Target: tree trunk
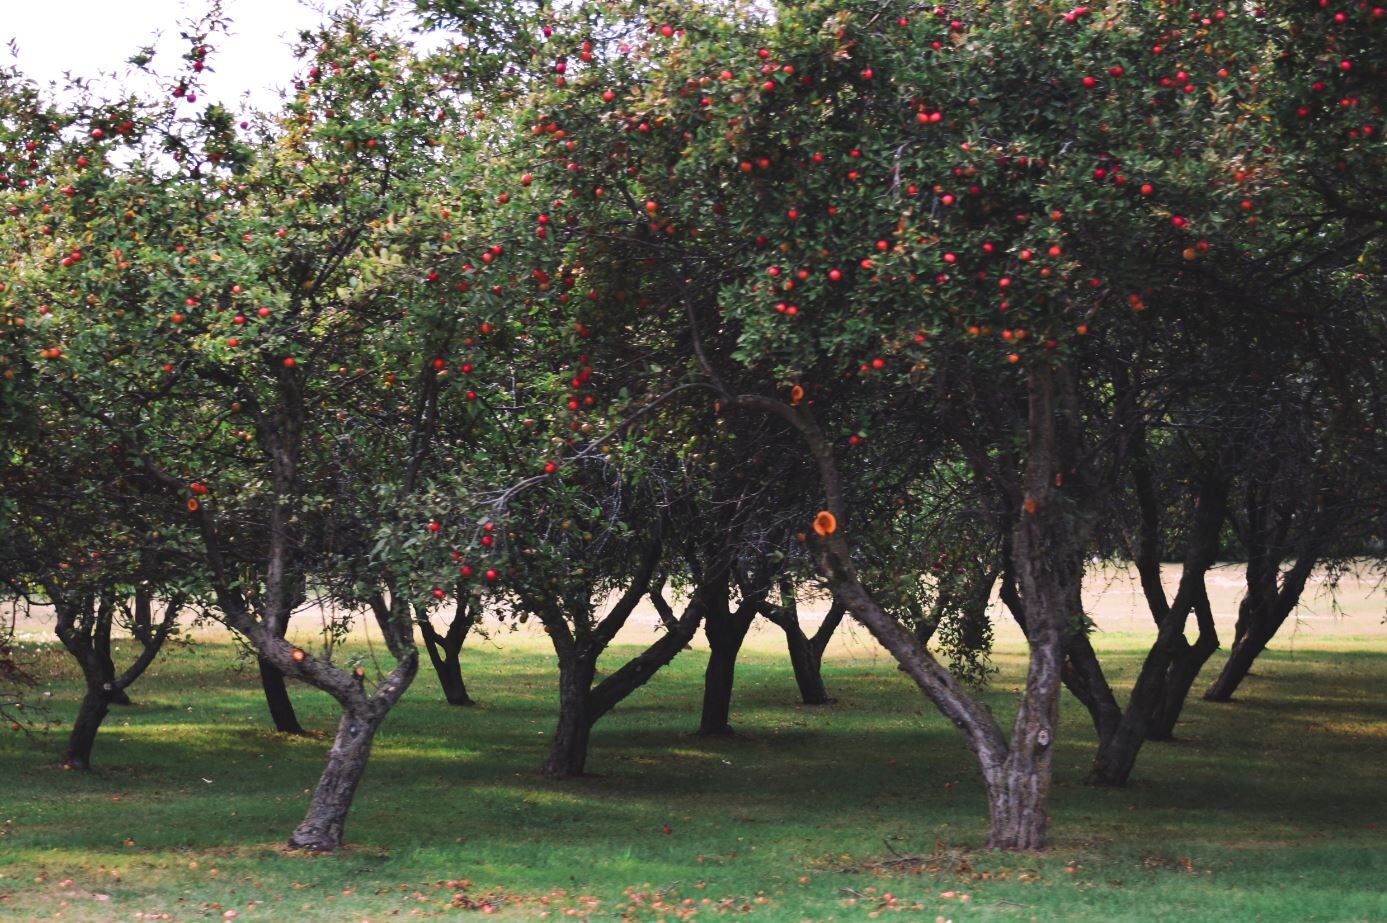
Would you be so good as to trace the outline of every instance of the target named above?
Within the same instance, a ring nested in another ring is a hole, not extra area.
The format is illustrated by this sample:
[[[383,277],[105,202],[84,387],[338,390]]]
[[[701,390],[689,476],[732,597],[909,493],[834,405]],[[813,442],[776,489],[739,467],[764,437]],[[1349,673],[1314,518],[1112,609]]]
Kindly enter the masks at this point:
[[[124,673],[117,674],[111,655],[111,637],[114,615],[118,607],[114,591],[104,591],[97,597],[89,594],[75,598],[67,596],[57,583],[45,583],[45,589],[56,610],[56,632],[64,646],[79,664],[85,683],[85,693],[61,761],[64,768],[85,770],[90,768],[95,739],[111,705],[123,694],[123,690],[137,680],[152,661],[172,628],[183,599],[177,596],[171,601],[157,630],[150,631],[147,621],[143,630],[137,629],[134,635],[142,646],[142,651]],[[143,604],[148,609],[147,596]]]
[[[426,612],[420,611],[416,620],[421,632],[430,661],[437,675],[447,703],[454,706],[471,706],[476,704],[469,694],[465,684],[460,665],[460,653],[471,627],[476,623],[477,615],[464,591],[460,589],[456,612],[445,633],[441,634],[433,627]]]
[[[884,611],[862,584],[854,567],[847,535],[853,528],[835,462],[833,446],[812,416],[773,399],[744,394],[728,400],[728,405],[771,413],[793,427],[803,438],[817,468],[832,521],[811,542],[820,571],[832,592],[895,658],[924,694],[959,728],[980,766],[988,791],[990,822],[989,845],[1013,849],[1037,849],[1045,846],[1053,743],[1057,725],[1064,637],[1071,614],[1079,613],[1085,548],[1100,486],[1087,484],[1078,466],[1080,422],[1072,373],[1038,362],[1028,369],[1027,458],[1021,485],[1023,497],[1012,534],[1021,594],[1026,607],[1030,653],[1028,675],[1009,743],[988,708],[967,693],[906,628]]]
[[[725,589],[710,606],[705,616],[704,629],[710,648],[709,660],[705,670],[704,691],[700,724],[697,733],[703,736],[726,736],[734,733],[730,723],[730,710],[734,684],[736,661],[756,610],[745,604],[734,611],[730,610]]]
[[[816,706],[833,704],[836,700],[829,696],[822,678],[822,658],[828,644],[846,612],[842,604],[835,599],[813,639],[806,635],[799,621],[796,601],[791,592],[782,592],[782,602],[780,606],[763,605],[760,613],[785,631],[789,657],[802,704]]]
[[[313,795],[307,815],[288,840],[289,848],[323,852],[335,850],[342,845],[345,820],[366,767],[375,734],[385,713],[371,708],[363,694],[360,701],[344,707],[337,732],[325,766]]]
[[[429,653],[447,704],[462,707],[472,706],[477,703],[469,694],[461,671],[459,650],[444,648],[442,660],[440,660],[435,649],[430,648]]]
[[[595,719],[589,707],[589,698],[595,671],[596,654],[581,649],[561,655],[559,686],[559,721],[551,743],[549,755],[540,770],[543,775],[559,778],[574,778],[584,776],[590,733]]]
[[[1152,741],[1168,741],[1174,739],[1174,730],[1192,687],[1203,667],[1218,648],[1218,636],[1201,632],[1194,645],[1182,641],[1180,650],[1173,656],[1162,693],[1151,712],[1148,735]]]
[[[67,769],[86,770],[91,768],[91,757],[97,733],[108,712],[111,701],[110,691],[89,684],[74,722],[67,747],[62,758],[62,766]]]
[[[1173,654],[1162,694],[1152,707],[1148,735],[1153,740],[1164,741],[1173,739],[1175,726],[1182,711],[1190,690],[1204,666],[1220,645],[1211,607],[1202,578],[1195,587],[1193,604],[1199,633],[1192,646],[1181,636],[1179,649]]]
[[[1204,579],[1216,558],[1220,532],[1225,518],[1227,487],[1217,479],[1209,479],[1201,488],[1189,537],[1182,575],[1174,600],[1168,603],[1160,581],[1159,547],[1155,539],[1158,528],[1155,499],[1143,477],[1138,477],[1138,492],[1142,502],[1145,533],[1135,558],[1147,599],[1159,631],[1145,659],[1116,733],[1101,742],[1086,781],[1093,785],[1118,786],[1127,784],[1143,743],[1149,739],[1170,739],[1189,689],[1202,667],[1219,644]],[[1195,611],[1200,634],[1192,646],[1183,635],[1190,611]]]
[[[1008,754],[999,770],[986,776],[990,814],[988,847],[1027,850],[1043,848],[1046,842],[1048,798],[1051,786],[1053,745],[1059,721],[1058,699],[1064,655],[1063,634],[1069,614],[1077,611],[1083,555],[1053,529],[1043,529],[1032,523],[1022,523],[1017,533],[1035,532],[1018,540],[1018,574],[1027,606],[1027,639],[1030,652],[1025,688],[1015,717]]]
[[[1217,702],[1229,702],[1241,683],[1249,674],[1253,664],[1270,640],[1270,635],[1263,636],[1261,632],[1253,630],[1246,633],[1236,639],[1231,648],[1229,656],[1217,677],[1205,692],[1203,697],[1206,701]]]
[[[785,628],[789,658],[802,704],[816,706],[832,704],[833,700],[828,694],[822,678],[821,669],[822,652],[815,647],[799,626],[797,619],[793,624]]]
[[[288,693],[284,674],[269,660],[262,653],[257,659],[264,697],[276,732],[303,736],[307,733],[298,721],[294,707]],[[288,621],[286,617],[277,627],[277,636],[282,641],[287,634]]]
[[[300,724],[288,692],[284,674],[264,657],[257,657],[263,691],[270,715],[276,732],[295,735],[305,735],[306,731]]]
[[[990,809],[989,847],[1027,850],[1045,847],[1048,824],[1048,797],[1051,789],[1053,749],[1059,718],[1059,696],[1067,641],[1083,631],[1081,594],[1088,521],[1085,508],[1089,489],[1072,465],[1078,453],[1078,426],[1072,378],[1064,371],[1038,364],[1029,371],[1028,384],[1027,458],[1022,481],[1024,497],[1012,536],[1013,563],[1025,614],[1029,657],[1025,688],[1017,709],[1006,758],[998,769],[985,773]]]
[[[1104,745],[1116,731],[1123,715],[1085,631],[1076,626],[1075,630],[1067,634],[1065,645],[1065,659],[1062,671],[1062,680],[1066,688],[1089,712],[1100,747]],[[1005,557],[1000,580],[1000,598],[1024,633],[1028,632],[1025,608],[1016,585],[1014,564],[1011,559],[1011,539],[1003,541],[1002,553]],[[1082,618],[1082,610],[1071,613],[1070,622]]]
[[[277,615],[258,624],[248,621],[242,608],[231,614],[239,630],[247,630],[262,652],[284,670],[293,670],[301,679],[333,696],[342,710],[337,731],[305,817],[288,840],[289,848],[320,852],[335,851],[342,846],[345,821],[367,764],[375,733],[417,675],[419,659],[413,637],[409,606],[392,580],[390,604],[378,595],[369,601],[396,665],[368,697],[364,689],[364,672],[360,667],[349,673],[328,661],[317,660],[292,647],[265,627],[288,619]],[[235,598],[223,591],[218,597],[234,603]]]
[[[1305,585],[1318,558],[1318,548],[1313,546],[1302,550],[1292,567],[1277,581],[1281,563],[1268,555],[1266,560],[1248,562],[1248,592],[1240,605],[1235,637],[1228,659],[1219,675],[1204,694],[1205,701],[1228,702],[1249,673],[1254,662],[1297,606]]]

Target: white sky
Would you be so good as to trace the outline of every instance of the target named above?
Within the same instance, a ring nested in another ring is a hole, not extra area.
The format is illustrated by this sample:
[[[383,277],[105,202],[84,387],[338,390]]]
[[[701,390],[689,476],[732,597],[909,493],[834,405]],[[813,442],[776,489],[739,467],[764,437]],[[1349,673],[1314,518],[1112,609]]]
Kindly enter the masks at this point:
[[[186,20],[197,18],[205,8],[205,0],[62,0],[52,7],[49,0],[0,0],[0,63],[16,63],[22,72],[42,83],[61,78],[64,71],[91,78],[105,71],[118,83],[128,70],[127,59],[143,46],[153,43],[158,51],[154,68],[164,74],[180,73],[187,44],[178,36]],[[210,42],[216,50],[210,58],[202,98],[216,100],[237,111],[243,93],[249,91],[256,106],[270,107],[276,99],[275,89],[288,86],[295,65],[289,49],[301,29],[316,26],[321,16],[296,0],[223,0],[223,14],[231,20],[230,34],[217,34]],[[13,60],[3,47],[13,38],[19,46],[19,57]]]

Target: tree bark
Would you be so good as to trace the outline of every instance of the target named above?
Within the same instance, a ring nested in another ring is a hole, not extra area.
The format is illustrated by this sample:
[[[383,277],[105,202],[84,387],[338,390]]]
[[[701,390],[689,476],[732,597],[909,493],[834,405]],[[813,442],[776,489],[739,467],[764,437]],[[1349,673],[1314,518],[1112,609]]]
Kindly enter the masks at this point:
[[[476,623],[478,615],[474,601],[459,587],[457,608],[446,632],[441,634],[433,627],[426,612],[420,611],[416,619],[431,663],[438,677],[446,702],[454,706],[471,706],[476,704],[469,694],[461,671],[460,654],[471,627]]]
[[[111,691],[89,683],[72,728],[61,762],[65,769],[84,770],[90,769],[93,748],[100,727],[108,713],[111,702]]]
[[[287,685],[284,674],[262,655],[257,659],[262,688],[270,716],[276,732],[294,735],[306,735],[306,731],[299,722],[287,689]]]
[[[1023,497],[1012,534],[1019,588],[1025,605],[1030,653],[1028,675],[1009,743],[989,709],[966,692],[908,630],[883,610],[857,577],[846,535],[850,522],[831,443],[811,416],[773,399],[750,395],[729,396],[728,405],[767,412],[783,420],[800,434],[816,466],[834,527],[820,530],[812,545],[820,570],[832,593],[882,644],[926,695],[959,729],[977,759],[987,788],[990,819],[989,846],[1012,849],[1039,849],[1045,845],[1048,822],[1047,812],[1065,637],[1072,615],[1080,613],[1084,550],[1100,488],[1086,484],[1076,462],[1080,447],[1077,397],[1071,372],[1038,362],[1028,370],[1027,456],[1020,487]]]
[[[1205,584],[1206,574],[1215,561],[1221,529],[1226,515],[1227,485],[1215,476],[1206,480],[1199,491],[1196,510],[1187,545],[1182,576],[1173,601],[1168,603],[1160,579],[1160,553],[1155,537],[1158,525],[1154,495],[1145,489],[1139,476],[1138,492],[1143,513],[1145,535],[1133,557],[1159,633],[1143,663],[1116,733],[1101,741],[1086,781],[1094,785],[1117,786],[1126,785],[1145,740],[1170,738],[1189,689],[1218,642]],[[1192,646],[1183,635],[1190,611],[1195,611],[1200,634]]]
[[[1235,639],[1228,657],[1218,675],[1202,696],[1206,701],[1226,703],[1230,701],[1244,679],[1250,674],[1252,665],[1269,643],[1274,632],[1269,632],[1258,624]]]
[[[1218,648],[1219,642],[1207,593],[1201,593],[1201,598],[1196,599],[1194,604],[1199,633],[1194,644],[1189,644],[1182,636],[1172,659],[1162,694],[1152,709],[1148,734],[1151,740],[1166,741],[1174,739],[1174,730],[1192,687],[1202,669]]]
[[[547,758],[541,768],[541,774],[557,778],[576,778],[584,775],[591,729],[595,720],[589,708],[589,697],[595,670],[596,653],[586,650],[575,650],[565,655],[561,655],[559,685],[559,718]]]
[[[262,653],[256,657],[264,696],[275,731],[281,733],[302,736],[308,734],[300,723],[288,692],[284,673]],[[287,635],[288,617],[279,621],[276,632],[277,638],[282,642]]]
[[[735,610],[731,609],[725,581],[720,590],[710,588],[709,601],[704,622],[704,632],[710,647],[710,655],[705,671],[701,718],[697,733],[702,736],[726,736],[734,733],[730,723],[730,713],[737,657],[757,609],[745,601]]]
[[[1059,721],[1058,694],[1061,685],[1065,635],[1069,614],[1081,611],[1078,598],[1082,577],[1082,547],[1050,524],[1031,521],[1048,513],[1039,509],[1034,513],[1025,513],[1017,529],[1017,572],[1027,611],[1028,667],[1025,688],[1014,720],[1009,750],[1000,770],[986,776],[990,812],[989,847],[1024,850],[1044,848],[1048,825],[1047,806],[1051,786],[1053,745]]]
[[[307,814],[288,840],[288,847],[319,852],[335,851],[342,846],[346,818],[365,770],[376,732],[417,675],[419,657],[410,629],[409,604],[393,589],[389,606],[379,596],[370,603],[397,664],[369,696],[364,690],[364,673],[359,669],[349,674],[331,663],[304,655],[297,660],[293,647],[262,630],[258,639],[266,655],[282,669],[300,671],[311,684],[335,697],[343,711],[325,767],[313,794]]]
[[[648,680],[659,669],[686,647],[695,630],[703,609],[698,590],[682,618],[666,623],[669,630],[641,653],[594,687],[597,660],[623,627],[641,599],[649,592],[662,613],[670,610],[654,580],[662,549],[660,540],[648,541],[625,593],[600,620],[593,619],[587,596],[570,601],[570,605],[584,610],[567,615],[552,603],[522,596],[522,604],[543,622],[559,661],[559,719],[547,758],[540,768],[542,774],[560,779],[585,775],[591,729],[598,719]]]
[[[1292,566],[1284,575],[1280,574],[1280,561],[1270,554],[1260,555],[1248,561],[1247,580],[1248,590],[1240,605],[1234,640],[1229,656],[1218,676],[1204,694],[1205,701],[1228,702],[1249,673],[1254,662],[1297,606],[1309,576],[1319,558],[1318,547],[1312,543],[1310,547],[1303,549]]]
[[[1062,670],[1062,680],[1066,688],[1089,712],[1100,746],[1116,732],[1122,713],[1090,642],[1086,631],[1076,627],[1065,639],[1065,660]],[[1016,583],[1015,569],[1011,557],[1011,539],[1003,542],[1004,561],[1000,581],[1000,598],[1024,633],[1028,631],[1024,605]],[[1074,622],[1082,618],[1082,610],[1071,613],[1069,621]]]
[[[383,715],[374,713],[363,701],[344,707],[337,731],[324,768],[314,792],[307,816],[290,837],[288,844],[290,848],[314,851],[333,851],[342,845],[345,820],[366,766],[374,737]]]
[[[990,808],[989,847],[1024,850],[1044,848],[1048,830],[1048,800],[1052,779],[1053,748],[1059,721],[1059,697],[1067,642],[1083,632],[1081,593],[1088,528],[1089,488],[1075,468],[1079,424],[1073,380],[1067,371],[1039,364],[1031,368],[1028,375],[1027,457],[1022,477],[1023,502],[1011,538],[1018,587],[1025,610],[1029,653],[1026,683],[1013,724],[1007,755],[1000,768],[985,774]]]
[[[836,700],[829,695],[822,677],[822,658],[828,644],[846,612],[842,604],[835,599],[813,638],[806,635],[799,621],[797,605],[792,592],[783,592],[780,606],[762,605],[761,614],[785,631],[788,652],[801,703],[805,705],[818,706],[833,704]]]
[[[117,673],[111,654],[111,634],[117,603],[113,593],[87,594],[74,598],[65,593],[55,582],[44,585],[56,612],[56,632],[65,647],[78,663],[83,672],[85,692],[61,761],[64,768],[86,770],[91,768],[95,740],[110,707],[151,663],[171,629],[182,604],[181,597],[176,597],[169,604],[162,622],[155,631],[135,632],[143,650],[123,673]]]

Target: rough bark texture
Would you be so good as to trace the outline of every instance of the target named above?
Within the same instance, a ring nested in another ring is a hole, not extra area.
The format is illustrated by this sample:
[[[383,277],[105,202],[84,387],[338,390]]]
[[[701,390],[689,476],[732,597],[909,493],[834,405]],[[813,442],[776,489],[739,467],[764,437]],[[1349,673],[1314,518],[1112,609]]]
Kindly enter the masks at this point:
[[[263,635],[259,639],[268,655],[282,669],[299,671],[311,684],[331,694],[343,708],[337,731],[306,816],[288,840],[288,847],[319,852],[334,851],[342,846],[345,821],[368,760],[374,737],[382,722],[412,682],[418,669],[418,650],[414,647],[408,603],[393,592],[389,606],[377,599],[371,604],[388,646],[397,661],[395,668],[385,676],[372,694],[366,694],[361,670],[349,673],[328,662],[310,658],[296,659],[292,648],[280,640],[281,647]]]
[[[1058,704],[1066,637],[1084,629],[1072,620],[1080,612],[1087,526],[1082,515],[1085,488],[1072,467],[1077,447],[1077,423],[1072,381],[1050,366],[1035,366],[1028,376],[1029,401],[1027,458],[1022,483],[1025,496],[1012,539],[1017,583],[1025,607],[1029,659],[1025,688],[1014,721],[1008,753],[999,771],[985,773],[990,809],[989,847],[1012,849],[1040,849],[1046,844],[1053,750],[1058,724]]]
[[[1038,363],[1028,371],[1027,455],[1021,487],[1024,495],[1012,535],[1019,589],[1026,610],[1030,656],[1026,684],[1009,743],[989,709],[965,691],[910,631],[885,612],[858,578],[845,534],[851,527],[831,443],[811,415],[774,400],[749,394],[729,398],[729,406],[764,412],[780,418],[800,434],[818,470],[829,512],[835,516],[839,528],[822,533],[813,545],[819,569],[833,595],[873,634],[936,707],[958,727],[978,761],[987,787],[990,818],[989,846],[1013,849],[1038,849],[1045,845],[1053,743],[1057,725],[1061,667],[1071,614],[1079,612],[1084,552],[1098,489],[1085,483],[1077,466],[1080,423],[1073,380],[1065,371]]]
[[[1100,746],[1115,732],[1121,720],[1122,712],[1088,638],[1087,632],[1076,628],[1065,636],[1065,659],[1062,671],[1062,680],[1066,688],[1089,712]],[[1006,558],[1002,571],[1000,586],[1000,598],[1023,632],[1027,632],[1025,607],[1016,583],[1015,569],[1011,557],[1011,540],[1004,541],[1003,554]],[[1071,614],[1069,624],[1074,625],[1082,619],[1082,610]]]
[[[595,672],[595,653],[583,649],[560,659],[559,667],[559,720],[551,742],[549,754],[541,769],[542,774],[558,778],[576,778],[584,775],[591,729],[595,720],[588,707],[591,688]]]
[[[431,663],[438,678],[447,703],[456,706],[471,706],[476,703],[469,695],[461,670],[460,654],[468,633],[479,617],[479,606],[460,586],[456,611],[445,632],[439,633],[432,624],[426,612],[420,611],[416,619]]]
[[[239,524],[221,520],[210,503],[192,511],[201,537],[206,576],[227,626],[247,638],[259,657],[280,673],[331,694],[342,709],[338,730],[306,816],[289,840],[290,847],[326,852],[341,847],[346,814],[364,769],[376,729],[412,682],[420,660],[414,638],[407,577],[387,572],[381,576],[391,596],[388,604],[382,594],[369,601],[395,665],[368,696],[362,669],[349,671],[289,644],[285,638],[289,616],[304,597],[305,580],[303,487],[297,474],[307,412],[301,370],[276,364],[274,403],[261,403],[254,389],[243,389],[232,371],[212,369],[236,390],[247,414],[255,419],[259,443],[271,472],[262,543],[254,556],[255,580],[244,576],[250,563],[224,535],[240,528]],[[431,435],[424,422],[413,440],[420,448],[411,455],[403,488],[411,493]],[[147,471],[174,496],[182,497],[187,482],[160,467],[154,459],[142,455]],[[433,380],[432,372],[420,372],[426,380]]]

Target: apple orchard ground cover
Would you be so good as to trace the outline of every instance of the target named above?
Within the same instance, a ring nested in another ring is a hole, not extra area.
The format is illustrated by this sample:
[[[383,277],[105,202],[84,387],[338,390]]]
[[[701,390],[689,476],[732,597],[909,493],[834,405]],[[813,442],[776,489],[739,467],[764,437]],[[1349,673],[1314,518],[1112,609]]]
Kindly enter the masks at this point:
[[[550,658],[538,638],[517,636],[468,651],[470,678],[483,706],[462,713],[441,707],[434,677],[424,676],[383,728],[344,853],[327,858],[285,854],[280,849],[283,826],[299,816],[327,743],[266,733],[262,700],[251,673],[232,670],[233,651],[214,642],[172,651],[152,668],[134,708],[112,716],[103,763],[87,777],[53,768],[54,736],[32,748],[14,735],[0,752],[0,917],[7,919],[126,920],[149,917],[334,920],[485,912],[512,919],[664,919],[745,916],[769,920],[859,920],[877,913],[929,920],[1370,920],[1384,917],[1384,783],[1370,756],[1382,747],[1387,714],[1378,695],[1387,659],[1380,639],[1335,639],[1333,651],[1270,652],[1238,704],[1193,703],[1180,741],[1151,747],[1130,790],[1096,790],[1079,784],[1092,750],[1081,711],[1066,701],[1057,770],[1055,849],[1046,855],[979,852],[982,791],[961,745],[942,719],[920,708],[891,664],[858,637],[830,655],[825,674],[840,703],[824,710],[798,707],[778,639],[761,634],[741,667],[736,705],[740,739],[691,738],[704,651],[683,655],[594,734],[593,779],[554,783],[535,774],[553,724]],[[52,652],[45,661],[55,717],[75,707],[71,662]],[[1110,639],[1116,683],[1132,680],[1142,642],[1121,634]],[[1006,710],[1022,661],[1009,645],[988,703]],[[302,688],[295,693],[308,726],[325,731],[335,718],[329,701]]]
[[[521,590],[592,589],[582,571],[577,539],[545,540],[534,514],[495,534],[537,560],[504,564],[471,502],[519,476],[559,488],[528,495],[577,504],[589,488],[560,457],[608,412],[587,388],[587,348],[613,352],[639,299],[620,309],[612,277],[723,251],[715,285],[689,292],[686,277],[640,273],[651,302],[741,321],[715,358],[741,368],[763,402],[776,391],[813,404],[849,450],[894,425],[896,385],[927,397],[930,369],[961,350],[983,378],[1014,384],[1072,373],[1102,394],[1101,361],[1153,329],[1198,333],[1190,318],[1295,336],[1297,321],[1223,312],[1219,254],[1272,257],[1295,236],[1280,236],[1307,190],[1279,179],[1295,160],[1266,141],[1262,126],[1306,122],[1322,132],[1291,153],[1311,159],[1349,143],[1343,167],[1375,164],[1352,106],[1300,114],[1250,60],[1277,44],[1250,14],[1171,27],[1172,4],[1135,5],[1109,21],[1084,8],[1045,19],[902,17],[893,24],[810,4],[766,33],[698,31],[646,23],[641,9],[615,25],[651,35],[640,56],[595,62],[590,71],[556,60],[555,94],[536,96],[533,131],[514,145],[542,166],[492,162],[508,145],[441,133],[391,101],[437,94],[400,48],[367,49],[362,35],[324,41],[301,101],[251,149],[224,114],[196,134],[211,163],[253,165],[245,185],[157,183],[158,173],[108,176],[64,155],[59,177],[4,226],[30,258],[31,284],[56,296],[18,341],[40,384],[103,413],[135,383],[137,441],[113,443],[107,419],[55,420],[48,443],[84,445],[92,468],[134,468],[146,445],[168,460],[161,505],[120,506],[120,517],[196,523],[209,550],[216,525],[274,512],[266,530],[282,552],[312,508],[360,512],[341,518],[398,550],[369,579],[391,584],[391,600],[445,597],[454,574]],[[407,402],[392,399],[414,378],[425,407],[445,391],[459,457],[438,455],[437,502],[409,474],[386,496],[366,488],[403,472],[389,462],[415,441]],[[525,402],[585,417],[512,414],[514,425],[474,426],[481,407],[504,393],[490,369],[547,368],[521,389]],[[294,675],[345,686],[350,676],[285,647],[268,627],[255,643]],[[366,558],[316,563],[314,574],[359,602]],[[1310,43],[1313,69],[1335,71],[1342,83],[1373,67],[1372,43],[1343,56],[1323,54]],[[371,778],[408,778],[421,769],[408,736],[404,752],[384,742]],[[80,125],[91,154],[125,136],[137,123],[122,113]],[[104,545],[108,498],[93,489],[79,546]],[[862,536],[866,510],[835,508],[819,536]],[[737,88],[703,58],[731,48],[752,89]],[[264,581],[286,617],[295,581],[273,566]],[[1042,470],[1044,495],[1011,505],[1032,517],[1063,484]],[[626,165],[624,195],[592,184],[611,164]],[[672,383],[653,362],[631,383],[652,393]],[[732,895],[727,909],[757,908],[760,880]],[[375,828],[394,791],[364,806],[363,832]],[[244,423],[262,407],[282,407],[283,426]],[[342,245],[338,235],[349,218],[370,248]],[[1352,37],[1371,35],[1366,5],[1351,22]],[[916,55],[932,42],[980,54]],[[190,418],[208,433],[206,447],[187,442]],[[356,468],[372,473],[344,486],[329,476]],[[828,752],[874,750],[866,741],[839,741]],[[26,313],[34,300],[18,289],[5,300]],[[191,549],[199,544],[192,524],[172,526]],[[479,370],[489,385],[446,387]],[[441,140],[454,176],[435,172]],[[661,836],[674,837],[683,823],[660,819]],[[601,72],[624,91],[590,86]],[[595,362],[599,383],[619,363]],[[40,568],[71,556],[55,547]],[[143,229],[136,249],[123,221]],[[201,241],[168,250],[173,235]],[[130,531],[166,539],[168,527]],[[651,819],[622,801],[631,822]],[[633,225],[632,240],[604,232]],[[94,233],[101,247],[73,247]],[[32,454],[35,485],[46,470]],[[403,92],[381,99],[383,81]],[[1307,290],[1328,288],[1310,272]]]

